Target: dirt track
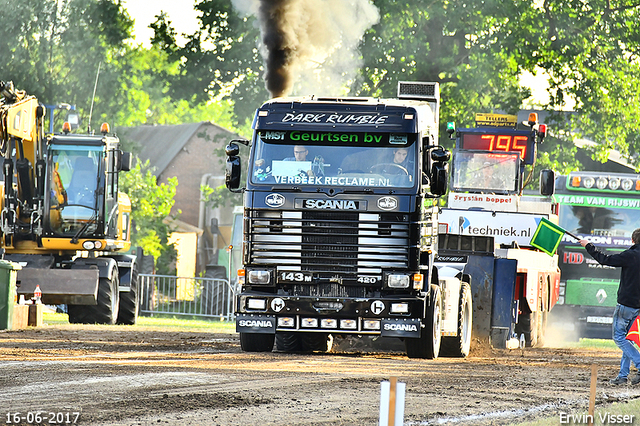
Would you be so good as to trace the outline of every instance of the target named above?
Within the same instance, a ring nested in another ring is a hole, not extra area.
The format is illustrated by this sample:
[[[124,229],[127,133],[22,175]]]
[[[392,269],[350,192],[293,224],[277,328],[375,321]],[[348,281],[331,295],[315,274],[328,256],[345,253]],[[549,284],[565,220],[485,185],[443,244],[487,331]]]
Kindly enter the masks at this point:
[[[405,425],[457,424],[508,424],[519,420],[546,417],[562,412],[577,414],[587,408],[591,363],[599,365],[598,404],[640,397],[640,386],[611,387],[605,380],[616,374],[619,352],[551,348],[476,353],[468,359],[411,360],[400,354],[349,352],[308,355],[274,353],[252,354],[241,352],[237,335],[200,332],[166,332],[143,327],[54,325],[19,331],[0,332],[0,403],[2,423],[7,423],[6,412],[43,412],[48,418],[51,413],[80,412],[77,424],[112,425],[189,424],[194,425],[377,425],[381,382],[393,376],[406,383]]]

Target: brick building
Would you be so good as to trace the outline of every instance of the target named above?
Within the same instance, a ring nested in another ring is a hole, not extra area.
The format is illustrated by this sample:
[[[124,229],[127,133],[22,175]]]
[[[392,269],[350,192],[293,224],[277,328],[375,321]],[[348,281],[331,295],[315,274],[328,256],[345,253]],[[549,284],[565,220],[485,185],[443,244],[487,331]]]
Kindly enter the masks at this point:
[[[212,187],[224,185],[225,159],[224,149],[230,140],[240,137],[211,122],[204,122],[176,125],[146,125],[134,127],[121,127],[116,130],[122,141],[133,146],[134,153],[140,161],[149,161],[159,184],[166,183],[169,178],[177,177],[178,183],[172,215],[177,215],[179,222],[175,222],[180,229],[180,223],[184,223],[183,229],[193,230],[193,226],[203,232],[198,242],[198,271],[211,261],[214,241],[211,231],[211,218],[217,219],[225,240],[229,239],[225,234],[230,226],[233,206],[216,209],[207,209],[201,199],[200,185],[206,184]]]

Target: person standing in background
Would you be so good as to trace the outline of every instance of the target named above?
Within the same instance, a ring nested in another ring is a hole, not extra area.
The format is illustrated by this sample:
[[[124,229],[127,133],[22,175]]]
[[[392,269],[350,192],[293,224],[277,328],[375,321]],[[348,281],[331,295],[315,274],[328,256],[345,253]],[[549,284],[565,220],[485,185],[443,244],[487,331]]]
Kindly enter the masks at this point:
[[[632,246],[623,252],[609,255],[602,252],[586,239],[581,239],[580,243],[597,262],[603,265],[621,267],[621,276],[617,296],[617,304],[614,312],[612,326],[613,340],[623,353],[620,365],[620,370],[616,378],[609,380],[611,384],[618,385],[626,383],[630,370],[630,365],[632,361],[638,371],[630,381],[632,385],[640,384],[640,350],[631,342],[625,338],[634,320],[640,313],[640,228],[633,231],[632,236]]]

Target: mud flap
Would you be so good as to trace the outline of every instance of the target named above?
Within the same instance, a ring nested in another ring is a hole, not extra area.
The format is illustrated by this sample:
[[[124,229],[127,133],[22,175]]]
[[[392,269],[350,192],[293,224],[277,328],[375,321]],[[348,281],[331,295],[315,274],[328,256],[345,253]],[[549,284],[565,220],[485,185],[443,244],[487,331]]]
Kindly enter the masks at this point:
[[[84,269],[60,269],[38,268],[24,268],[17,273],[17,295],[24,294],[25,299],[30,299],[33,295],[36,285],[39,285],[42,292],[42,303],[52,305],[63,304],[96,305],[99,280],[99,272],[98,268]]]
[[[273,315],[266,315],[238,314],[236,317],[236,331],[242,333],[255,333],[274,334],[276,330],[276,317]]]
[[[382,322],[381,336],[386,337],[401,337],[418,338],[420,337],[421,323],[419,319],[383,319]]]

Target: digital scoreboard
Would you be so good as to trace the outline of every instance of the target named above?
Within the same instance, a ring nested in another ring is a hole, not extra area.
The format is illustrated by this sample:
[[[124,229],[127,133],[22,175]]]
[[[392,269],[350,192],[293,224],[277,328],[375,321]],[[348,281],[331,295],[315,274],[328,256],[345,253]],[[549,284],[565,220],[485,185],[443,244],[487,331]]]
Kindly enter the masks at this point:
[[[524,164],[532,164],[534,159],[534,137],[529,130],[519,130],[495,128],[483,128],[479,129],[470,129],[458,130],[457,137],[457,147],[463,150],[496,151],[497,152],[518,152]]]

